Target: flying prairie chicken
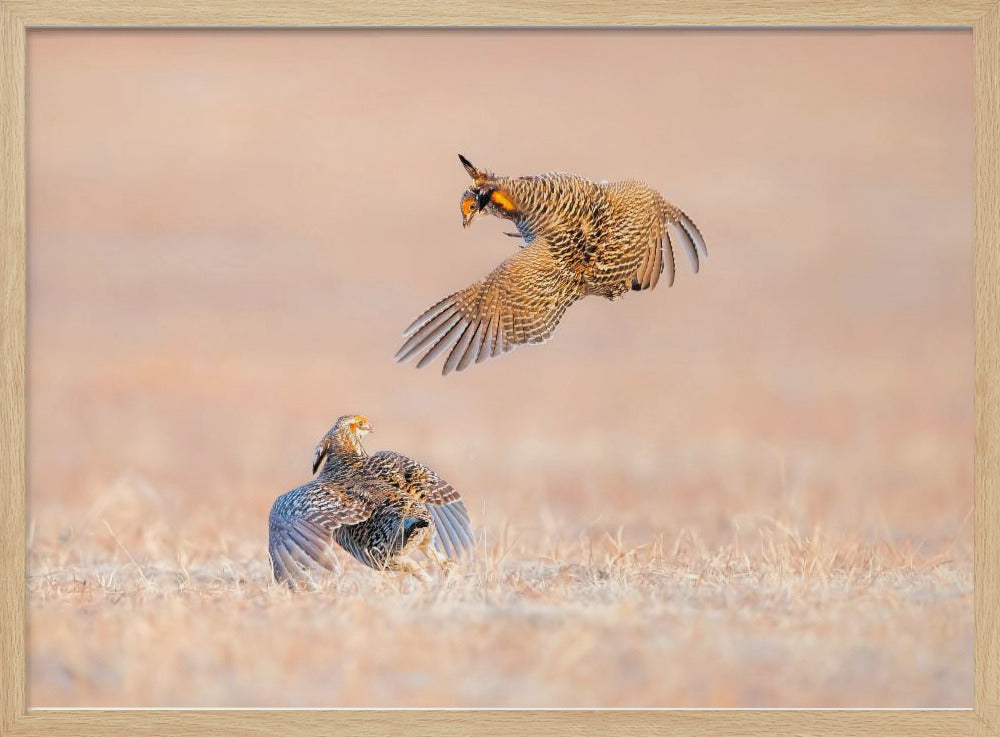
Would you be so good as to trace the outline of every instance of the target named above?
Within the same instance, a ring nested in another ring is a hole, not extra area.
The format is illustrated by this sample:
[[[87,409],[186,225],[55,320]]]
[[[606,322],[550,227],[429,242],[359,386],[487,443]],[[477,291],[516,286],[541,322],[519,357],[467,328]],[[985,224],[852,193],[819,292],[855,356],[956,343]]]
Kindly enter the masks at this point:
[[[520,251],[499,265],[488,277],[439,301],[415,320],[405,331],[407,339],[395,356],[398,362],[420,356],[417,367],[423,367],[449,348],[442,374],[463,369],[521,345],[544,342],[550,337],[568,307],[585,296],[598,295],[614,301],[630,290],[654,289],[665,270],[668,285],[673,283],[675,272],[671,228],[697,274],[700,259],[707,257],[707,249],[700,231],[686,214],[647,185],[634,181],[599,183],[572,174],[553,173],[513,178],[480,171],[462,155],[458,156],[474,183],[460,200],[464,226],[468,226],[480,211],[512,221],[523,243]]]
[[[441,552],[453,558],[472,548],[474,539],[467,511],[458,493],[430,469],[402,455],[387,450],[368,455],[360,439],[372,431],[366,416],[344,415],[336,423],[316,447],[312,471],[320,474],[312,481],[282,495],[275,502],[269,515],[269,550],[275,579],[295,587],[310,571],[334,566],[331,542],[336,542],[358,561],[371,568],[422,574],[421,569],[405,555],[418,551],[439,564],[444,562]]]

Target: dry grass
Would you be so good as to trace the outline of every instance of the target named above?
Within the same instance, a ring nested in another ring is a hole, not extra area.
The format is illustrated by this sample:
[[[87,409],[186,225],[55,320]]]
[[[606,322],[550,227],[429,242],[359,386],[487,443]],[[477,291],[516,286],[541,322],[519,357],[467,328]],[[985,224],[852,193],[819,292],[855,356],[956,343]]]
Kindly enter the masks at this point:
[[[625,534],[589,531],[572,538],[551,529],[543,536],[512,524],[487,527],[473,560],[425,584],[411,577],[371,573],[345,558],[342,570],[320,579],[309,594],[293,594],[273,583],[262,546],[222,536],[209,544],[180,539],[161,523],[129,526],[124,520],[140,509],[155,510],[146,499],[123,516],[119,489],[116,526],[96,514],[56,540],[33,540],[29,583],[32,702],[55,705],[242,706],[627,707],[674,706],[939,706],[968,704],[971,669],[971,549],[954,541],[931,553],[908,542],[866,541],[817,528],[803,532],[777,519],[744,519],[732,524],[729,542],[710,546],[692,529],[639,544],[624,543]]]

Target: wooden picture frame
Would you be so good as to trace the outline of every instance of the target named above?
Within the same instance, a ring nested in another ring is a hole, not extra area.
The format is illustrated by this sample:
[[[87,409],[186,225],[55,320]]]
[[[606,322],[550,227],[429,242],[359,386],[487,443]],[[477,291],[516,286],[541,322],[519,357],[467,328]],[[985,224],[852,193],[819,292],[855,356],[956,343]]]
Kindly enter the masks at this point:
[[[0,0],[0,379],[0,521],[0,735],[173,734],[384,734],[391,731],[409,735],[589,734],[932,735],[999,735],[1000,727],[1000,501],[996,492],[1000,481],[1000,321],[1000,0],[943,0],[931,3],[914,0],[791,0],[783,3],[662,0],[654,3],[593,0],[577,3],[547,1],[510,7],[443,0],[403,3],[297,0],[293,3],[183,0],[173,3],[108,1]],[[971,710],[715,711],[191,711],[157,710],[122,711],[26,710],[25,578],[26,545],[25,390],[26,303],[25,36],[32,28],[141,27],[426,27],[631,27],[966,27],[974,33],[975,85],[975,656],[974,705]]]

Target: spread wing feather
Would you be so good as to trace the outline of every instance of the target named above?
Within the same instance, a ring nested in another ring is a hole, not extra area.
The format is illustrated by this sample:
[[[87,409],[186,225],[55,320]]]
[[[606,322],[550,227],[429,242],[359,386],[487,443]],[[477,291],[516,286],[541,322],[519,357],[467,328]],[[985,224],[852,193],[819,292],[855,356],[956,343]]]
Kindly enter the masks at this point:
[[[460,500],[444,505],[429,504],[428,508],[438,532],[435,543],[440,550],[450,557],[457,557],[472,549],[474,542],[474,537],[464,505]]]
[[[484,279],[438,302],[414,321],[405,332],[407,339],[396,354],[396,361],[404,361],[419,355],[418,367],[425,366],[449,348],[442,374],[463,369],[520,345],[543,342],[551,336],[566,310],[580,296],[579,279],[575,274],[561,267],[544,238],[538,238],[505,261]]]
[[[672,204],[660,199],[660,217],[654,224],[652,235],[648,242],[647,252],[633,280],[633,289],[652,289],[657,285],[661,274],[665,272],[668,286],[673,285],[676,268],[674,250],[675,241],[685,253],[694,272],[698,273],[701,259],[707,257],[707,248],[699,230],[692,220],[682,211]]]
[[[371,516],[373,509],[367,495],[354,493],[338,485],[316,481],[293,490],[278,498],[272,508],[269,518],[269,552],[276,581],[293,583],[311,570],[330,569],[333,564],[331,546],[336,540],[336,531],[343,526],[360,523]]]
[[[663,210],[663,229],[666,234],[668,227],[672,228],[677,239],[688,258],[693,272],[698,273],[700,265],[700,258],[707,258],[707,248],[700,232],[692,220],[682,211],[670,203],[664,201]]]

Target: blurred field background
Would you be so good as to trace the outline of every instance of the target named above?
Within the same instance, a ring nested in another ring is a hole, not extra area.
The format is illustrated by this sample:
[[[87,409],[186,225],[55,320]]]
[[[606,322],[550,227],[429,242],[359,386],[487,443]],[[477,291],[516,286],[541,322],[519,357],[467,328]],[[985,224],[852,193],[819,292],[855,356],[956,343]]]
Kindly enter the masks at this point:
[[[31,31],[28,46],[28,260],[29,700],[32,706],[743,706],[970,707],[972,686],[972,52],[967,32],[101,32]],[[612,303],[592,298],[573,306],[552,341],[448,377],[392,362],[403,328],[432,302],[484,275],[517,246],[497,219],[461,229],[458,203],[467,183],[458,152],[485,168],[516,174],[563,170],[598,178],[643,178],[691,214],[704,232],[711,255],[696,277],[680,259],[676,284]],[[478,558],[431,584],[380,576],[349,563],[312,595],[291,595],[272,584],[266,558],[266,517],[276,495],[307,480],[314,445],[339,414],[367,413],[376,429],[369,447],[398,449],[431,465],[463,492],[480,534]]]

